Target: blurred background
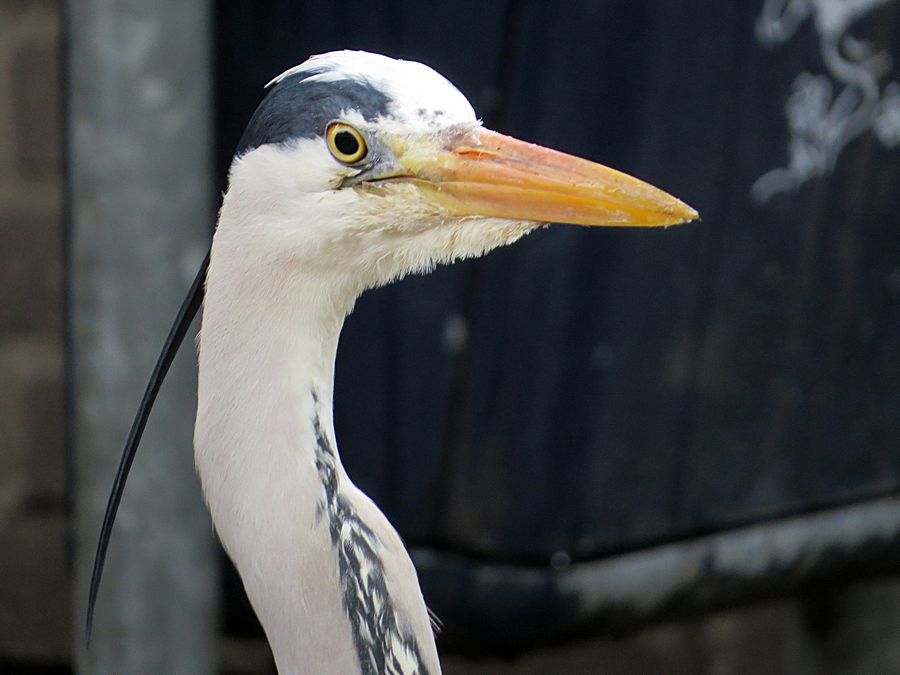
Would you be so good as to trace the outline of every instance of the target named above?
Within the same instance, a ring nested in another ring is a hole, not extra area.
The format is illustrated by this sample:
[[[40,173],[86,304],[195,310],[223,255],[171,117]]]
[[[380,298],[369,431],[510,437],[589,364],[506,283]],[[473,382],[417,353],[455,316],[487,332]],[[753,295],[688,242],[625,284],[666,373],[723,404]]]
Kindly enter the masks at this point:
[[[268,80],[313,53],[355,47],[423,61],[454,81],[491,128],[600,161],[658,185],[700,210],[702,222],[658,232],[550,228],[507,249],[364,295],[345,327],[338,359],[334,416],[349,475],[380,505],[411,547],[429,604],[445,623],[438,643],[447,673],[900,673],[900,3],[895,0],[611,1],[284,2],[0,0],[0,673],[270,673],[272,658],[235,575],[214,541],[193,474],[191,448],[195,377],[192,350],[186,347],[164,387],[122,504],[101,594],[92,649],[83,649],[83,615],[93,550],[118,456],[160,345],[206,249],[234,147]]]

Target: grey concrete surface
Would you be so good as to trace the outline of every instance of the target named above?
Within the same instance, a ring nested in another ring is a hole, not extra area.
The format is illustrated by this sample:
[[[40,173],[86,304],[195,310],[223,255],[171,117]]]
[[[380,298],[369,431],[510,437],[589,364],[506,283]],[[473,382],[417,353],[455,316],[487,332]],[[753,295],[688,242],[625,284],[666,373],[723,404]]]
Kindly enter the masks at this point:
[[[68,4],[68,129],[71,235],[70,281],[74,376],[75,578],[75,639],[78,671],[94,673],[201,673],[214,671],[216,624],[216,569],[211,529],[193,470],[191,437],[195,406],[194,358],[189,346],[176,362],[158,401],[121,506],[98,602],[92,647],[86,652],[81,639],[86,596],[100,523],[121,448],[161,344],[206,247],[213,219],[213,190],[210,161],[210,4],[204,1],[139,3],[120,0],[84,0]]]

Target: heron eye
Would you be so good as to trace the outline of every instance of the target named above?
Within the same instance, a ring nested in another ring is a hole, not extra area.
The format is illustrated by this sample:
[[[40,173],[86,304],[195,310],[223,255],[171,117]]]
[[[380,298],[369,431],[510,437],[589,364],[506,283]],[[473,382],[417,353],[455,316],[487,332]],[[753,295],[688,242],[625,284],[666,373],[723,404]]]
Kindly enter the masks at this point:
[[[336,122],[327,127],[326,139],[329,150],[338,161],[347,164],[353,164],[362,160],[367,155],[367,148],[365,140],[360,132],[347,124]]]

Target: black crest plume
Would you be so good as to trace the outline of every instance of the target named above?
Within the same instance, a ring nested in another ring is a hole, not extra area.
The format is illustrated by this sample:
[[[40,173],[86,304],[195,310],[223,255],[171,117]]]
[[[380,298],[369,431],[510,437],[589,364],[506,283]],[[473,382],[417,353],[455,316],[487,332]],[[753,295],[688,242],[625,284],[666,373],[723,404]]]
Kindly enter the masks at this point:
[[[148,419],[160,388],[191,324],[203,300],[204,286],[210,255],[207,253],[170,330],[146,388],[124,447],[106,509],[100,533],[92,571],[87,609],[85,638],[88,646],[90,642],[95,606],[105,562],[106,555],[114,522],[128,476]]]

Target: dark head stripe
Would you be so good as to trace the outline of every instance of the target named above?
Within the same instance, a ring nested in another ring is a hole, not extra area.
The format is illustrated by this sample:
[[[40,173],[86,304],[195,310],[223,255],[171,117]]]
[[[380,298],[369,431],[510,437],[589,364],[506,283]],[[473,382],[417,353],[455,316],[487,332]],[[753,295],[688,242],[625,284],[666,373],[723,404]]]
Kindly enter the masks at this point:
[[[367,81],[349,78],[330,81],[322,81],[310,78],[322,71],[311,70],[288,76],[274,84],[256,110],[247,126],[236,151],[236,157],[263,145],[283,143],[295,139],[322,136],[328,123],[338,117],[342,111],[353,110],[359,113],[368,121],[387,114],[391,98]]]

